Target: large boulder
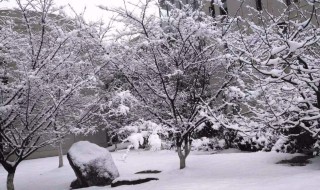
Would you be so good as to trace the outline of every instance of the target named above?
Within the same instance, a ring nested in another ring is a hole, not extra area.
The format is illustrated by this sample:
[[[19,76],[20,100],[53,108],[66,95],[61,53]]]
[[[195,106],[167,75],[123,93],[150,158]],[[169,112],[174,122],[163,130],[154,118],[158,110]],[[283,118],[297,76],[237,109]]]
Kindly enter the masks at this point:
[[[67,153],[67,157],[71,166],[75,173],[77,177],[77,179],[71,183],[71,188],[75,189],[80,188],[94,186],[103,186],[110,185],[115,178],[119,177],[119,173],[116,167],[111,155],[107,149],[98,146],[98,145],[91,143],[87,141],[79,141],[81,142],[74,143]]]

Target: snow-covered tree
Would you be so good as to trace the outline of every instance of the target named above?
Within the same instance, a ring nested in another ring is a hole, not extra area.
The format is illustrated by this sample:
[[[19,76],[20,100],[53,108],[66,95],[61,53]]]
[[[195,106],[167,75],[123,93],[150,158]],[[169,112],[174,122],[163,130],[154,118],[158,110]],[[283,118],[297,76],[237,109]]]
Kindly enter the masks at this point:
[[[220,40],[224,30],[225,24],[188,5],[184,5],[181,10],[171,5],[170,16],[166,17],[160,17],[148,14],[149,8],[156,1],[148,0],[144,3],[136,4],[134,13],[124,5],[124,8],[116,9],[101,8],[116,13],[116,21],[123,23],[124,29],[116,35],[117,43],[112,43],[113,49],[108,58],[131,86],[131,91],[143,105],[153,119],[157,119],[162,124],[174,130],[181,169],[186,166],[185,160],[191,149],[191,135],[195,128],[207,121],[207,116],[200,114],[200,110],[207,108],[204,104],[216,107],[214,111],[216,115],[223,114],[227,104],[223,95],[228,86],[235,81],[234,69],[231,63],[223,53],[225,43]]]
[[[103,91],[100,95],[105,99],[105,103],[100,104],[100,109],[99,114],[101,118],[100,121],[102,125],[101,128],[106,131],[109,137],[108,141],[115,145],[115,151],[117,148],[117,143],[120,143],[123,139],[123,138],[127,137],[125,134],[121,133],[122,128],[132,123],[137,121],[142,116],[137,113],[141,113],[139,102],[132,94],[129,90],[113,89],[114,90]]]
[[[16,0],[18,9],[9,11],[7,16],[1,17],[0,42],[0,143],[0,163],[8,171],[7,186],[9,190],[14,189],[13,180],[17,166],[30,155],[40,148],[59,142],[70,132],[79,133],[88,133],[96,130],[94,125],[87,128],[87,123],[94,119],[89,113],[96,110],[96,105],[100,99],[97,95],[96,75],[103,64],[97,60],[97,55],[102,49],[92,35],[94,32],[92,28],[87,26],[81,19],[74,20],[68,19],[58,14],[59,10],[54,8],[52,0],[43,1],[35,0],[28,1]]]
[[[273,15],[269,13],[265,10],[259,11],[252,10],[252,17],[247,19],[238,17],[235,23],[236,29],[232,34],[228,35],[228,46],[230,50],[230,56],[234,57],[235,62],[242,66],[247,85],[246,90],[247,98],[253,98],[253,101],[247,103],[247,107],[250,111],[251,119],[258,123],[257,130],[264,131],[271,135],[281,135],[282,136],[276,144],[280,150],[285,148],[283,144],[289,141],[297,141],[297,137],[308,133],[304,142],[309,141],[308,144],[318,148],[320,127],[319,125],[320,111],[320,63],[319,54],[320,48],[319,44],[320,34],[318,19],[319,1],[308,0],[306,6],[302,7],[298,4],[292,3],[288,6],[283,2],[283,9],[279,8],[279,16]]]

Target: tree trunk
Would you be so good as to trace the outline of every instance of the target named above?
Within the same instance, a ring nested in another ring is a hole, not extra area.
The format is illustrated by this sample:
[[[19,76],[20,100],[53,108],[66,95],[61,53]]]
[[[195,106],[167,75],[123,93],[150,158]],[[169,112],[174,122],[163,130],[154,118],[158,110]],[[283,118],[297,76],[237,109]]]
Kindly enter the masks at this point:
[[[316,92],[317,102],[317,106],[320,110],[320,90],[318,91]],[[320,83],[318,87],[320,89]]]
[[[3,153],[4,153],[4,148],[3,144],[5,144],[1,141],[3,141],[2,138],[1,134],[0,137],[0,152]],[[3,131],[1,129],[1,125],[0,128],[1,131],[0,132]],[[1,121],[1,116],[0,119]]]
[[[15,169],[11,170],[8,172],[7,179],[7,190],[14,190],[14,181]]]
[[[191,150],[191,138],[190,134],[186,134],[183,138],[184,139],[178,138],[177,139],[177,144],[176,142],[177,148],[177,150],[180,161],[180,169],[184,169],[186,166],[186,159],[189,154]],[[184,147],[181,145],[184,144]]]
[[[63,167],[64,163],[63,165],[63,154],[62,143],[60,140],[58,148],[59,164],[58,168],[59,168]]]
[[[107,133],[105,133],[106,141],[106,147],[110,146],[111,139],[109,134],[108,131],[109,130],[104,131]]]
[[[184,154],[181,146],[178,146],[177,149],[178,154],[180,162],[180,169],[184,169],[186,166],[186,156]]]
[[[179,157],[180,159],[180,169],[184,169],[186,166],[186,157]]]

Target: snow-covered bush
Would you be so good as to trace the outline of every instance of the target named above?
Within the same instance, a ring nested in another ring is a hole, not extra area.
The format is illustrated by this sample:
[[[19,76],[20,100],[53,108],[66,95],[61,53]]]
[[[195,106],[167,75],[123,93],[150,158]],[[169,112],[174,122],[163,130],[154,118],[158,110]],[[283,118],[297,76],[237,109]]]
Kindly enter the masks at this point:
[[[207,149],[217,149],[232,148],[236,148],[237,146],[235,141],[238,136],[238,131],[231,128],[226,128],[221,126],[221,124],[217,123],[213,124],[212,122],[206,122],[206,123],[202,125],[196,129],[192,136],[194,140],[195,139],[203,139],[204,137],[210,139],[209,148]]]
[[[161,150],[161,140],[158,134],[151,134],[148,139],[148,143],[150,146],[150,150],[153,151]]]
[[[211,138],[215,137],[220,138],[218,137],[222,138],[222,133],[221,128],[208,123],[209,124],[204,124],[200,126],[197,128],[196,129],[192,135],[193,138],[195,139],[199,139],[203,137]]]
[[[289,153],[297,153],[295,152],[310,154],[318,154],[317,140],[312,137],[311,137],[309,133],[300,133],[301,129],[297,128],[293,129],[292,129],[288,132],[282,133],[274,145],[272,149],[273,151]],[[295,136],[291,134],[296,134],[296,136]]]
[[[269,139],[263,136],[247,137],[243,137],[239,136],[235,141],[235,142],[238,148],[243,151],[248,151],[252,152],[261,151],[270,151],[274,145],[274,141],[271,140],[273,139]]]
[[[143,145],[144,141],[144,138],[142,133],[133,133],[128,137],[126,137],[128,138],[124,140],[127,141],[125,140],[129,141],[133,146],[133,148],[137,150],[137,148],[138,150],[140,146]]]
[[[129,112],[131,109],[137,102],[136,98],[133,96],[129,90],[118,90],[113,94],[111,98],[108,102],[107,107],[103,109],[106,110],[107,110],[110,117],[115,116],[125,116],[129,114]]]
[[[154,122],[141,119],[141,120],[135,122],[130,125],[126,126],[125,126],[119,131],[119,135],[122,136],[126,136],[123,141],[130,141],[135,149],[142,148],[146,148],[152,150],[160,150],[161,148],[161,138],[167,137],[168,134],[165,127]]]
[[[231,100],[236,100],[243,99],[245,97],[245,93],[243,92],[242,91],[239,87],[235,86],[230,86],[230,87],[226,89],[224,93],[225,93],[225,97],[226,95],[228,99]]]
[[[199,139],[193,139],[192,142],[192,150],[202,151],[206,151],[219,150],[223,149],[224,145],[225,144],[223,140],[219,140],[215,138],[212,138],[210,139],[206,137],[203,137]]]
[[[204,137],[200,138],[202,139],[194,139],[192,142],[192,148],[195,150],[202,150],[204,146],[208,146],[209,142],[210,142],[208,138]]]

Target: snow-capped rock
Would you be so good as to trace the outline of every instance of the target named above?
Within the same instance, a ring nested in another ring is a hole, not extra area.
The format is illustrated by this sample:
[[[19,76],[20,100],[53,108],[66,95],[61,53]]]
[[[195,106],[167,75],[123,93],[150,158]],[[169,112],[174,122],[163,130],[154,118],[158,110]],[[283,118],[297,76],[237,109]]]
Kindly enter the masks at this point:
[[[81,142],[74,143],[68,152],[67,157],[71,166],[73,169],[77,177],[77,179],[70,184],[73,189],[78,188],[93,186],[103,186],[110,185],[113,180],[119,176],[118,170],[115,165],[111,155],[108,150],[90,142],[86,141],[79,141]]]

